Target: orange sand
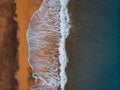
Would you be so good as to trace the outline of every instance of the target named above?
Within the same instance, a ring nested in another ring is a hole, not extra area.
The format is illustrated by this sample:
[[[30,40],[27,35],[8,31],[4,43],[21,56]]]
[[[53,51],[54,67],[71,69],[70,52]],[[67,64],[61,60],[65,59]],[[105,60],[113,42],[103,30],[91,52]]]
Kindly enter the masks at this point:
[[[27,31],[30,20],[33,13],[34,12],[39,8],[42,1],[43,0],[15,0],[16,4],[16,8],[17,20],[19,29],[18,31],[19,47],[19,69],[17,73],[16,72],[16,77],[18,80],[19,86],[19,90],[29,90],[29,85],[28,78],[30,77],[29,72],[30,71],[28,71],[30,67],[29,68],[28,59],[28,50],[26,38],[26,31]]]

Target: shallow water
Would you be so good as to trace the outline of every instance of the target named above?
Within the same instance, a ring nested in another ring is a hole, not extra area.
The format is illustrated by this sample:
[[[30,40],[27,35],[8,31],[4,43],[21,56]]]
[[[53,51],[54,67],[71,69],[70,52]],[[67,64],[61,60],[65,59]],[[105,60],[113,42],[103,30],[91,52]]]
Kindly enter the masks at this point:
[[[67,69],[68,82],[66,88],[66,90],[120,90],[120,85],[119,87],[120,81],[120,53],[120,29],[119,22],[120,24],[119,17],[120,13],[118,13],[119,8],[119,4],[120,2],[117,0],[75,0],[71,0],[69,4],[70,8],[72,23],[73,24],[71,29],[70,34],[67,40],[67,46],[66,44],[67,49],[67,53],[69,58],[69,63]]]
[[[68,34],[70,25],[69,24],[69,18],[67,8],[66,6],[68,2],[67,0],[44,0],[40,8],[34,13],[29,25],[29,27],[27,33],[28,48],[30,49],[28,50],[29,56],[29,63],[32,69],[33,73],[33,75],[32,75],[35,79],[35,85],[30,89],[35,90],[59,90],[57,89],[61,87],[61,90],[64,90],[64,87],[67,81],[65,70],[67,59],[65,49],[65,41]]]

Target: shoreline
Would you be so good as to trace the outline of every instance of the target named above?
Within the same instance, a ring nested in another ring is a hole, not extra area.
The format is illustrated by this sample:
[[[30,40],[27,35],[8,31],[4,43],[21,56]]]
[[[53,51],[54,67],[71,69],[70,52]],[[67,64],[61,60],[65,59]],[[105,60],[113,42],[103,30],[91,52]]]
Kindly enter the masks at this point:
[[[18,32],[19,48],[18,50],[19,54],[19,69],[16,74],[16,77],[18,81],[19,85],[19,86],[18,90],[29,90],[32,85],[33,85],[34,81],[33,77],[32,79],[31,69],[28,62],[28,46],[26,38],[26,32],[28,28],[29,24],[29,23],[34,12],[38,9],[39,9],[40,5],[42,1],[38,2],[36,2],[32,0],[15,0],[16,4],[16,9],[17,19],[16,19],[18,23],[18,28],[19,26]]]

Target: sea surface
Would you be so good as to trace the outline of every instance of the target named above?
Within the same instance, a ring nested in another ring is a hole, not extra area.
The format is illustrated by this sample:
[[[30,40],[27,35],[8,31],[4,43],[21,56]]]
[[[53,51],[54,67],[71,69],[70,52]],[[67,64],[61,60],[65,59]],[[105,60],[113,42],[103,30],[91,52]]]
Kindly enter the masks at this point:
[[[35,85],[30,89],[35,90],[64,90],[120,90],[120,85],[119,87],[120,81],[120,23],[119,12],[120,8],[119,4],[120,2],[117,0],[70,0],[68,5],[68,0],[44,0],[40,8],[34,13],[29,26],[27,34],[27,37],[29,49],[29,63],[33,71],[33,75],[32,75],[35,79]]]
[[[67,39],[67,45],[66,45],[69,62],[67,68],[67,72],[68,82],[65,90],[120,90],[120,11],[120,1],[118,0],[70,0],[69,7],[72,24],[71,31],[70,29],[70,34]]]

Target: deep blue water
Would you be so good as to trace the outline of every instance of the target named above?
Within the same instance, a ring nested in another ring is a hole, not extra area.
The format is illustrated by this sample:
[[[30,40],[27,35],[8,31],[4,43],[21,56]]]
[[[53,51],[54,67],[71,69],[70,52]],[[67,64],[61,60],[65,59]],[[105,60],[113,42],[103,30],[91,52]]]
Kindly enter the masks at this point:
[[[67,52],[69,59],[68,67],[67,68],[68,82],[66,86],[66,90],[120,90],[120,1],[118,0],[71,0],[69,5],[70,7],[71,19],[73,24],[72,25],[71,31],[69,36],[67,40]]]

